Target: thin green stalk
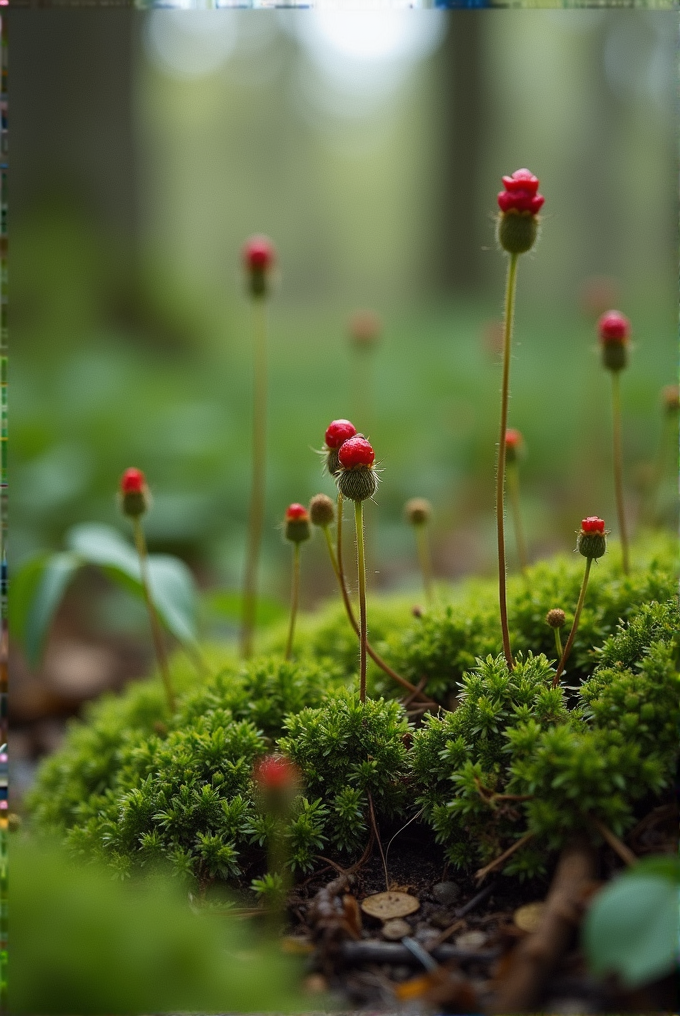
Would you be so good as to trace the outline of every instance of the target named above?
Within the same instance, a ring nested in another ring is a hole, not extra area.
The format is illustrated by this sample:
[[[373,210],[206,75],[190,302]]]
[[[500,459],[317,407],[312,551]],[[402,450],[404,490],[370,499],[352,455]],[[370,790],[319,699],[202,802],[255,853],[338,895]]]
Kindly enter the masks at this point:
[[[338,583],[348,619],[356,635],[360,637],[360,629],[356,620],[344,578],[340,571],[328,525],[324,526],[323,530],[332,566]],[[395,672],[380,656],[367,640],[367,653],[382,670],[404,688],[428,704],[438,706],[436,702],[420,691],[415,686]]]
[[[366,592],[365,558],[363,524],[363,502],[355,500],[355,519],[356,531],[360,613],[360,702],[365,704],[366,694],[366,665],[367,643]]]
[[[518,254],[510,254],[509,259],[506,285],[503,336],[503,369],[501,399],[501,410],[496,495],[497,533],[499,577],[499,600],[503,648],[509,671],[513,669],[513,660],[511,650],[507,611],[505,538],[504,525],[504,500],[506,445],[505,441],[507,428],[511,345]]]
[[[521,516],[519,488],[519,475],[517,463],[508,463],[507,468],[507,477],[508,489],[513,519],[518,557],[521,571],[524,575],[528,562],[526,546]]]
[[[266,402],[267,398],[266,313],[264,298],[254,297],[252,307],[254,362],[252,456],[252,482],[242,608],[242,623],[240,641],[241,655],[245,658],[252,656],[257,603],[257,575],[264,516],[266,451]]]
[[[433,577],[431,557],[427,527],[427,523],[414,525],[418,557],[422,575],[426,601],[429,608],[432,604],[433,598]]]
[[[555,643],[556,647],[557,655],[557,659],[561,660],[563,654],[563,650],[560,632],[560,628],[554,628]]]
[[[285,653],[285,660],[291,659],[299,596],[300,562],[300,544],[296,541],[293,545],[293,563],[292,576],[290,621]]]
[[[553,682],[553,688],[557,687],[558,684],[571,651],[578,626],[587,588],[590,570],[593,559],[589,557],[586,561],[585,571],[572,626],[566,645],[562,654],[560,660]]]
[[[140,516],[132,517],[135,544],[140,562],[140,569],[143,593],[149,617],[156,656],[164,686],[168,705],[170,712],[174,714],[175,706],[175,699],[171,681],[167,655],[160,623],[156,609],[152,598],[148,570],[148,553]]]
[[[343,529],[343,503],[344,499],[342,493],[338,490],[337,501],[336,545],[337,562],[342,588],[346,591],[346,583],[342,551]]]
[[[622,471],[621,409],[619,375],[619,371],[611,371],[612,379],[613,440],[614,474],[618,522],[622,551],[623,572],[629,574],[629,549],[624,507]]]

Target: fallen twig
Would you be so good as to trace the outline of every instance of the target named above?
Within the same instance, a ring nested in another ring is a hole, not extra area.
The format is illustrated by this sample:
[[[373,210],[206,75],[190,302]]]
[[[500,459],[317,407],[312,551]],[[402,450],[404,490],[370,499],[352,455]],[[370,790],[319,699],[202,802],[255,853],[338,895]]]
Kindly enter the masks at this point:
[[[484,867],[478,870],[475,874],[475,878],[480,881],[488,874],[504,863],[506,859],[532,839],[534,836],[534,832],[529,832],[516,842],[509,848],[491,862]]]
[[[592,823],[603,838],[624,862],[628,866],[634,865],[638,859],[631,849],[624,844],[600,819],[592,815],[590,817]]]
[[[534,1012],[543,986],[569,943],[575,926],[580,919],[583,905],[582,893],[595,876],[595,853],[586,839],[579,836],[562,851],[538,928],[518,945],[512,957],[508,973],[486,1012],[508,1014]]]
[[[405,965],[417,965],[422,962],[412,951],[400,943],[369,941],[344,941],[340,950],[343,959],[346,963],[355,965],[366,963]],[[484,962],[491,962],[501,955],[501,949],[476,950],[460,948],[452,945],[444,944],[429,952],[431,956],[440,964],[450,960]]]

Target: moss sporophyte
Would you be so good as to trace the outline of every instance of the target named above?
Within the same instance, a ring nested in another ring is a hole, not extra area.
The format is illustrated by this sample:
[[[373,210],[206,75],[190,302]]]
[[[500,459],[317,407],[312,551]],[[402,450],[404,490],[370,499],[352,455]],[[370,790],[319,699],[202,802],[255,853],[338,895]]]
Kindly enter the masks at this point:
[[[423,498],[412,498],[405,504],[404,511],[405,518],[413,528],[415,534],[418,557],[422,576],[426,602],[431,607],[433,598],[433,578],[432,563],[428,535],[428,526],[431,516],[432,510],[430,502]]]
[[[242,655],[246,658],[252,656],[257,600],[257,574],[264,517],[266,452],[267,366],[267,328],[266,301],[271,289],[271,275],[276,259],[274,246],[266,236],[256,235],[247,241],[242,250],[242,262],[252,306],[252,332],[254,365],[253,378],[252,459],[252,479],[245,567],[244,574],[240,643]]]
[[[506,470],[506,437],[508,414],[510,361],[518,256],[532,249],[537,237],[539,224],[538,214],[544,202],[544,197],[538,193],[539,179],[526,169],[521,169],[511,175],[502,177],[504,188],[498,195],[497,200],[500,211],[497,223],[497,237],[500,247],[509,255],[505,297],[503,328],[503,369],[501,395],[500,429],[498,448],[496,495],[496,507],[499,583],[499,600],[503,648],[508,667],[512,670],[513,663],[508,622],[506,586],[506,560],[504,518],[504,505]]]
[[[586,566],[572,626],[568,639],[558,665],[553,682],[553,687],[557,686],[571,651],[583,608],[592,562],[602,557],[606,551],[606,537],[609,531],[605,530],[605,521],[595,515],[582,519],[581,528],[577,535],[577,545],[576,549],[586,560]]]
[[[293,554],[291,595],[289,630],[285,653],[285,658],[290,659],[292,652],[296,618],[298,609],[300,578],[300,548],[302,543],[310,539],[311,533],[310,518],[306,508],[298,503],[292,503],[286,510],[284,524],[284,533],[286,540],[292,544]]]
[[[623,491],[622,425],[619,375],[621,371],[627,366],[630,340],[631,328],[629,320],[617,310],[609,310],[598,319],[598,333],[601,349],[603,366],[610,372],[612,380],[612,422],[614,477],[617,514],[622,553],[623,571],[627,574],[629,570],[629,549]]]
[[[119,487],[119,501],[121,512],[132,521],[135,545],[138,554],[142,587],[149,618],[157,661],[165,689],[168,707],[172,715],[175,708],[175,698],[172,685],[165,643],[159,618],[153,600],[149,576],[147,547],[141,520],[150,507],[151,499],[144,472],[131,466],[122,475]]]
[[[343,497],[354,501],[356,534],[360,615],[360,701],[364,704],[366,697],[367,620],[366,615],[366,583],[363,514],[363,501],[373,496],[377,488],[377,477],[374,466],[375,454],[369,441],[357,435],[343,442],[338,451],[340,470],[336,478],[339,491]]]

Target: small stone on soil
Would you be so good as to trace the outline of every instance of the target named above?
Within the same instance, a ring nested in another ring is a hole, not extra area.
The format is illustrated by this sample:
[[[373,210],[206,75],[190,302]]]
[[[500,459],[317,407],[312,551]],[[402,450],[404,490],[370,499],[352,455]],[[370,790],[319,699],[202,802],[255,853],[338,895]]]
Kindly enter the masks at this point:
[[[433,895],[438,902],[445,906],[450,906],[458,900],[461,894],[459,886],[454,881],[444,881],[434,885],[432,891]]]
[[[382,929],[382,935],[389,941],[399,941],[404,937],[411,934],[412,929],[408,923],[402,919],[398,918],[389,920],[385,923]]]
[[[455,942],[456,947],[472,950],[480,949],[487,942],[487,936],[484,932],[477,930],[471,930],[456,937]]]
[[[370,916],[378,918],[385,921],[391,918],[402,917],[419,909],[420,903],[418,899],[406,893],[394,891],[386,891],[369,896],[362,900],[360,905],[362,911]]]
[[[520,929],[529,933],[534,933],[539,927],[545,905],[543,901],[537,901],[520,906],[514,913],[514,922]]]

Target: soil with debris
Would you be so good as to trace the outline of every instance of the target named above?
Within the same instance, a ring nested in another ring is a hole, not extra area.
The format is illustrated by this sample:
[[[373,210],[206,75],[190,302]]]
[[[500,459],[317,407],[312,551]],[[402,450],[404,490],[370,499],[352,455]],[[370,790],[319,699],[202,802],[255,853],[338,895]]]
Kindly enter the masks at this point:
[[[632,993],[611,982],[595,981],[588,973],[578,942],[579,926],[590,899],[602,884],[622,869],[622,860],[607,846],[596,853],[586,844],[564,860],[564,854],[548,878],[520,881],[497,875],[480,882],[449,869],[439,848],[423,845],[416,823],[402,832],[387,855],[387,875],[379,849],[344,874],[340,866],[320,863],[320,869],[293,889],[287,902],[291,924],[283,944],[286,951],[306,958],[305,985],[312,1009],[314,993],[333,996],[339,1008],[389,1013],[406,1006],[410,1012],[462,1013],[535,1012],[558,1014],[641,1013],[676,1012],[677,982],[675,975]],[[637,854],[677,850],[677,808],[669,803],[628,840]]]

